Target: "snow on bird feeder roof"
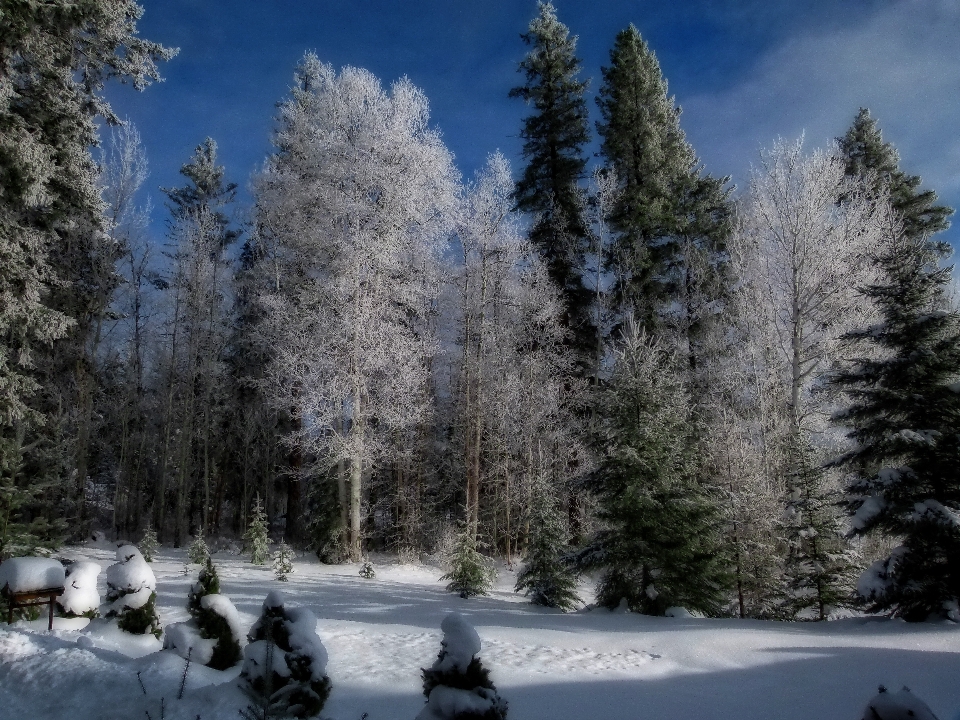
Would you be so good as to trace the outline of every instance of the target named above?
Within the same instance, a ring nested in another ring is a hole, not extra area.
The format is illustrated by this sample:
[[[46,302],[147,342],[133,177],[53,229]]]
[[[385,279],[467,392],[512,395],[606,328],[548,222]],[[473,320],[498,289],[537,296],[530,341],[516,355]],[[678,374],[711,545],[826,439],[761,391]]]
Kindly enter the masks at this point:
[[[64,587],[65,577],[64,567],[59,561],[48,558],[26,557],[9,558],[0,564],[0,588],[6,587],[10,593],[26,593]]]

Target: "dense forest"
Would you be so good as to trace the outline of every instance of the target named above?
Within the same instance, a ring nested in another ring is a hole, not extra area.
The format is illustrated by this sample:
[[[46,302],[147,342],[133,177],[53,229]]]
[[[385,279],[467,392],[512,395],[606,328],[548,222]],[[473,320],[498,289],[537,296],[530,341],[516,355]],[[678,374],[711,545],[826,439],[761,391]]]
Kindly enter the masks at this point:
[[[493,556],[524,563],[518,586],[543,605],[573,607],[577,574],[594,573],[600,603],[657,615],[676,605],[711,615],[819,619],[854,603],[914,620],[958,613],[960,575],[960,322],[946,243],[938,238],[952,212],[905,169],[866,108],[834,144],[814,151],[786,139],[771,143],[742,190],[706,172],[680,127],[680,113],[653,51],[633,25],[619,33],[599,74],[598,121],[592,125],[576,41],[549,3],[541,3],[523,38],[520,85],[503,91],[526,105],[520,168],[495,152],[475,178],[463,179],[430,116],[426,95],[406,78],[386,87],[366,69],[334,68],[307,52],[276,112],[272,155],[252,179],[253,206],[239,211],[236,182],[219,163],[215,139],[200,138],[177,187],[167,188],[165,243],[152,242],[139,190],[148,177],[148,158],[134,124],[117,119],[103,96],[106,81],[125,81],[146,92],[174,51],[136,35],[142,9],[132,0],[3,3],[0,18],[0,558],[39,552],[99,531],[134,542],[148,532],[179,548],[198,536],[239,539],[262,507],[271,536],[334,563],[380,551],[410,558],[442,550],[450,559],[451,588],[468,595],[485,591]],[[597,139],[601,163],[591,171],[586,148]]]

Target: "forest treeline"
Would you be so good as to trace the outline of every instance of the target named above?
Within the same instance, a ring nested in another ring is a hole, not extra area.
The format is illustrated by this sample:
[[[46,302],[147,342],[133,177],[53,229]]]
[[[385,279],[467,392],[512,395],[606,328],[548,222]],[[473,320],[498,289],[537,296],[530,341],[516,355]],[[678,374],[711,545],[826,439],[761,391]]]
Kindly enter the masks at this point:
[[[658,615],[677,605],[708,614],[819,619],[856,602],[911,619],[960,615],[960,326],[942,232],[952,211],[904,170],[868,110],[861,110],[844,136],[819,151],[780,139],[762,151],[743,192],[706,172],[680,127],[680,113],[653,52],[633,25],[616,35],[596,96],[599,120],[592,124],[575,39],[544,2],[527,30],[518,86],[504,91],[526,104],[521,168],[494,152],[477,176],[464,181],[430,119],[427,97],[405,78],[387,87],[363,68],[335,69],[307,52],[277,110],[272,154],[252,179],[253,207],[241,209],[213,139],[203,139],[182,167],[182,184],[164,189],[168,221],[162,246],[148,239],[149,209],[139,201],[149,162],[135,126],[117,121],[103,96],[104,82],[116,78],[142,89],[159,77],[156,65],[176,52],[136,36],[141,9],[131,0],[3,4],[0,26],[0,557],[30,553],[101,530],[134,540],[150,529],[178,547],[196,535],[240,537],[261,502],[273,535],[336,563],[377,549],[408,557],[452,547],[451,586],[467,595],[484,590],[491,555],[526,561],[517,586],[545,605],[572,607],[577,573],[595,572],[599,603]],[[601,163],[591,169],[585,147],[599,139]]]

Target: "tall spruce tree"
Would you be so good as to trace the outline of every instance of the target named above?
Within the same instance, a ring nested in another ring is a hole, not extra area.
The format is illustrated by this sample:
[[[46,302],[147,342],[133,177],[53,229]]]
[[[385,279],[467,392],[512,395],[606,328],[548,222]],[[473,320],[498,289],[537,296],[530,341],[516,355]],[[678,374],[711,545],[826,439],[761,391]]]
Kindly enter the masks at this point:
[[[143,9],[131,0],[91,0],[80,3],[22,2],[4,3],[0,16],[0,389],[0,549],[0,555],[28,550],[33,542],[52,539],[50,525],[40,522],[45,513],[57,517],[66,511],[62,505],[48,501],[39,506],[34,502],[45,484],[60,484],[59,478],[50,479],[49,456],[70,447],[72,437],[63,437],[55,414],[60,411],[48,396],[50,361],[40,362],[50,344],[72,332],[78,335],[90,308],[82,303],[98,292],[83,294],[96,278],[73,276],[72,270],[84,270],[105,229],[95,164],[89,150],[97,144],[97,116],[113,123],[118,122],[102,94],[105,82],[113,77],[128,80],[139,90],[158,78],[155,62],[171,57],[174,52],[138,37],[135,28]],[[78,472],[78,482],[66,492],[82,503],[85,472]],[[75,304],[65,301],[76,291]],[[67,461],[64,476],[74,470]],[[58,496],[47,488],[46,499]],[[66,263],[79,259],[76,269]],[[13,546],[7,540],[14,536],[19,538]]]
[[[528,161],[514,194],[517,208],[536,217],[529,238],[546,263],[550,276],[562,290],[566,306],[565,324],[571,329],[579,363],[585,367],[592,366],[596,328],[590,313],[591,292],[582,281],[589,236],[583,215],[583,196],[577,185],[587,164],[582,149],[588,141],[588,114],[584,94],[589,83],[579,80],[580,62],[575,55],[577,37],[571,37],[568,28],[558,20],[554,6],[548,2],[538,2],[538,14],[522,38],[531,48],[517,69],[525,74],[525,83],[510,90],[509,97],[520,97],[535,110],[524,120],[521,135],[524,141],[523,156]]]
[[[686,390],[675,369],[675,358],[631,321],[616,356],[613,374],[600,402],[601,419],[599,445],[606,448],[595,475],[600,504],[599,517],[608,526],[580,556],[584,566],[603,570],[597,590],[598,603],[613,608],[625,598],[631,611],[661,616],[669,607],[680,606],[707,614],[719,614],[728,582],[725,558],[719,541],[722,522],[715,497],[697,478],[698,470],[692,442],[694,419]]]
[[[603,81],[597,99],[602,119],[597,125],[602,153],[619,178],[620,190],[610,221],[616,234],[607,264],[615,279],[614,291],[622,320],[632,313],[649,332],[661,329],[664,306],[674,300],[682,312],[681,333],[689,336],[691,347],[689,362],[696,366],[696,346],[714,312],[704,311],[723,291],[724,248],[730,228],[729,190],[725,188],[728,178],[716,179],[702,173],[702,168],[679,125],[680,109],[674,104],[656,57],[633,24],[618,34],[610,54],[611,66],[602,68]]]
[[[931,235],[946,228],[951,209],[937,205],[934,191],[919,191],[920,178],[899,171],[897,151],[883,141],[879,130],[867,111],[861,110],[852,128],[840,142],[850,173],[872,178],[880,199],[888,191],[894,213],[886,242],[874,255],[878,280],[863,290],[879,311],[880,322],[847,334],[847,340],[861,353],[835,378],[851,403],[836,419],[851,428],[855,449],[839,460],[854,472],[852,508],[854,532],[886,535],[901,539],[902,544],[866,570],[857,589],[873,610],[889,611],[908,620],[923,620],[932,615],[946,615],[960,601],[960,478],[955,470],[960,462],[960,395],[956,379],[960,376],[960,315],[950,309],[945,295],[952,268],[942,264],[951,251],[948,243]]]

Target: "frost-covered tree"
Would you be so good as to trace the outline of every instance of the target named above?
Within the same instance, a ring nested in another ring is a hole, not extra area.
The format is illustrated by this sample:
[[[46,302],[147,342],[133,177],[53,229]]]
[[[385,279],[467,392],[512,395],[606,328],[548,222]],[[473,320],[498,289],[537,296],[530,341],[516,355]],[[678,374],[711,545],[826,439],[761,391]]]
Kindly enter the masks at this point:
[[[507,713],[507,703],[499,696],[487,670],[477,656],[481,649],[481,641],[474,628],[458,613],[450,613],[440,624],[444,634],[439,655],[431,668],[422,670],[424,694],[427,698],[426,704],[418,715],[416,720],[505,720]]]
[[[564,323],[579,354],[578,360],[586,366],[592,365],[596,331],[590,312],[591,292],[584,283],[585,255],[589,248],[588,232],[584,224],[582,195],[577,186],[587,162],[582,150],[589,140],[585,94],[588,83],[579,79],[580,62],[576,55],[576,37],[571,37],[568,28],[558,20],[554,6],[548,2],[538,2],[538,16],[531,21],[527,32],[521,36],[530,49],[517,70],[525,75],[525,83],[510,90],[510,97],[519,97],[533,107],[533,112],[524,119],[520,137],[524,140],[523,155],[527,164],[513,194],[517,207],[535,218],[528,235],[546,265],[551,278],[561,290],[564,303]]]
[[[0,532],[0,555],[52,539],[60,529],[27,518],[52,519],[68,511],[61,503],[34,504],[46,479],[29,458],[53,449],[65,454],[74,448],[58,434],[57,405],[37,391],[54,391],[54,377],[39,377],[53,367],[51,343],[70,334],[71,350],[86,340],[90,312],[99,313],[102,308],[83,304],[101,291],[88,271],[104,236],[103,207],[90,148],[97,144],[97,117],[115,124],[117,120],[103,95],[104,83],[113,77],[129,81],[139,90],[158,78],[155,62],[172,56],[172,51],[138,37],[135,28],[143,8],[130,0],[93,0],[79,4],[21,3],[5,6],[0,21],[0,261],[0,442],[0,516],[5,517]],[[86,473],[81,471],[75,487],[56,489],[59,496],[67,495],[82,513]],[[86,457],[63,458],[65,476]],[[75,379],[86,387],[85,365],[71,365],[82,375]],[[54,497],[48,485],[46,498]]]
[[[273,556],[273,567],[276,580],[286,582],[289,575],[294,572],[294,568],[292,560],[293,556],[293,551],[282,538],[279,545]]]
[[[288,442],[318,459],[321,471],[344,464],[338,479],[348,511],[349,555],[358,560],[362,552],[362,508],[364,489],[373,470],[391,457],[393,434],[404,432],[424,418],[429,406],[427,374],[434,343],[423,322],[435,296],[438,255],[450,227],[456,175],[450,154],[429,124],[428,103],[422,92],[404,78],[385,91],[370,72],[348,67],[338,73],[308,53],[298,69],[293,97],[281,106],[275,153],[257,182],[257,222],[265,242],[276,248],[276,289],[265,301],[274,327],[276,358],[271,371],[277,407],[293,413]]]
[[[204,539],[201,527],[188,549],[187,555],[191,563],[202,565],[207,562],[210,556],[210,551]]]
[[[244,649],[244,662],[240,678],[241,685],[262,713],[262,717],[289,715],[300,718],[313,717],[320,713],[330,693],[331,683],[325,672],[327,661],[327,652],[316,633],[316,619],[307,608],[285,608],[283,594],[271,591],[264,600],[261,615],[248,634],[248,644]]]
[[[661,616],[669,607],[678,606],[708,614],[720,613],[728,580],[726,555],[720,545],[721,517],[714,491],[699,482],[692,441],[695,419],[685,387],[677,375],[671,353],[630,322],[615,355],[615,365],[607,388],[599,398],[598,446],[606,448],[593,478],[600,502],[599,517],[606,526],[580,556],[585,566],[602,570],[597,589],[597,602],[613,609],[625,598],[631,610]]]
[[[243,538],[247,549],[251,554],[251,562],[256,565],[262,565],[266,562],[269,552],[269,542],[266,518],[259,496],[257,495],[251,512],[249,524]]]
[[[142,554],[146,562],[152,562],[159,548],[159,545],[156,533],[152,526],[148,523],[143,533],[139,546]]]
[[[478,539],[466,524],[457,535],[450,563],[450,570],[440,578],[441,581],[448,580],[447,590],[458,594],[464,598],[480,595],[487,595],[495,578],[494,569],[490,560],[482,555],[478,549]]]

